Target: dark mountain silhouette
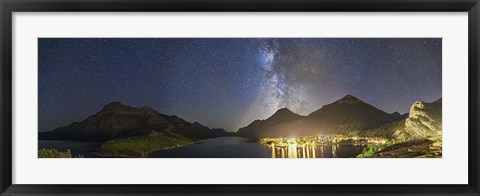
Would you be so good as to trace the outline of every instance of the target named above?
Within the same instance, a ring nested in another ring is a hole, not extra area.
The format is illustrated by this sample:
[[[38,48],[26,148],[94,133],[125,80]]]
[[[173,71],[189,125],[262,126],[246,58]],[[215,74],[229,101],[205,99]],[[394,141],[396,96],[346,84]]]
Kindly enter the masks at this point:
[[[321,127],[324,131],[333,133],[346,130],[346,131],[363,130],[373,128],[388,123],[399,120],[406,117],[401,115],[397,112],[390,114],[378,109],[373,106],[366,103],[351,95],[348,95],[333,103],[324,106],[318,110],[313,112],[307,117],[308,121],[311,121],[313,125]]]
[[[230,135],[222,129],[211,129],[197,122],[191,123],[184,120],[174,115],[170,116],[161,113],[151,108],[146,106],[139,108],[124,105],[119,102],[113,102],[103,107],[102,110],[80,122],[76,122],[64,127],[57,128],[52,131],[39,133],[39,139],[71,140],[88,141],[104,141],[116,138],[122,138],[142,135],[147,134],[153,131],[161,132],[166,131],[170,131],[194,140]]]
[[[401,115],[397,112],[390,114],[378,109],[373,106],[366,103],[351,95],[347,95],[341,99],[330,104],[326,105],[319,109],[304,117],[293,113],[284,116],[288,117],[279,119],[276,114],[280,112],[280,110],[275,113],[272,117],[264,120],[256,120],[249,125],[238,130],[237,135],[256,138],[261,137],[284,137],[308,135],[329,134],[345,134],[374,128],[389,123],[406,118],[406,115]]]
[[[287,108],[283,108],[278,110],[270,117],[265,120],[256,120],[251,123],[247,127],[241,128],[237,131],[237,135],[241,136],[250,137],[265,137],[265,135],[274,135],[274,130],[271,130],[271,128],[278,127],[288,122],[296,121],[305,117],[294,113]],[[286,128],[285,130],[291,130]],[[280,129],[276,131],[281,131]]]

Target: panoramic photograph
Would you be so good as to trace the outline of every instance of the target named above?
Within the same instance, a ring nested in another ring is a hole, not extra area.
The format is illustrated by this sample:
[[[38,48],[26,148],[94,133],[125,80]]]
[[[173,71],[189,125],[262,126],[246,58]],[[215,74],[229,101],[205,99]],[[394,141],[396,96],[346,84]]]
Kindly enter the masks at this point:
[[[442,38],[38,38],[38,158],[442,158]]]

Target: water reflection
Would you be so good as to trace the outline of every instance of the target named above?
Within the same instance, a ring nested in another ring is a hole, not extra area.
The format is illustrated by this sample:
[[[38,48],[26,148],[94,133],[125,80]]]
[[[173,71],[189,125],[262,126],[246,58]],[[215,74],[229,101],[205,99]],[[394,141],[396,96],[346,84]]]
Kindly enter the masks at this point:
[[[272,158],[276,158],[275,150],[275,146],[273,145],[270,146],[271,150],[271,156]]]
[[[336,149],[337,149],[337,145],[332,145],[332,154],[334,158],[337,158]]]
[[[322,144],[310,144],[306,145],[288,144],[289,145],[281,146],[269,145],[269,149],[271,150],[271,158],[342,158],[353,157],[361,151],[365,145],[346,145],[334,144],[330,145]]]
[[[376,137],[361,137],[355,136],[336,135],[332,136],[311,136],[295,137],[286,138],[288,137],[274,138],[260,138],[258,142],[265,145],[266,149],[270,150],[272,158],[344,158],[355,157],[362,152],[363,148],[368,145],[380,145],[384,144],[388,141],[386,138]]]
[[[316,158],[315,151],[315,147],[316,146],[312,145],[312,158]]]
[[[287,149],[288,158],[295,158],[299,157],[297,155],[297,145],[295,144],[291,144],[293,145],[288,145],[288,151]]]
[[[285,139],[280,142],[280,140],[269,140],[270,142],[264,142],[260,143],[252,139],[237,137],[219,137],[200,141],[192,145],[166,150],[159,150],[151,153],[149,157],[162,158],[334,158],[334,153],[337,158],[355,157],[361,152],[364,147],[362,143],[356,146],[353,144],[338,144],[331,142],[320,142],[299,139],[295,140]]]

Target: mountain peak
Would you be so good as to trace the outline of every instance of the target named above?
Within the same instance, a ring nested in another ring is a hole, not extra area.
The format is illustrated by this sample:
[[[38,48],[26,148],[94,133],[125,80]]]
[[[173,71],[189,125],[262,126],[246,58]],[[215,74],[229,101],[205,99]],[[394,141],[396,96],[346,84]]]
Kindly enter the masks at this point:
[[[116,101],[115,101],[113,102],[112,102],[106,105],[102,108],[103,111],[108,110],[114,110],[125,107],[129,107],[125,105],[120,102]]]
[[[285,107],[283,108],[282,108],[276,111],[275,113],[294,113],[292,111]]]
[[[352,95],[348,94],[341,99],[342,100],[360,100],[358,98]]]
[[[124,138],[148,134],[152,131],[160,132],[171,131],[182,136],[195,140],[227,135],[228,134],[219,130],[213,131],[209,128],[198,123],[191,123],[176,116],[168,116],[154,110],[153,108],[146,106],[139,108],[125,105],[117,101],[105,105],[102,110],[88,117],[84,120],[80,122],[76,122],[64,127],[60,127],[48,132],[43,132],[39,134],[39,138],[58,140],[100,141],[104,141],[119,138]]]
[[[287,108],[282,108],[278,110],[268,119],[280,120],[278,119],[284,119],[282,120],[288,119],[292,119],[296,118],[301,117],[301,116],[293,112]]]
[[[237,135],[241,136],[258,138],[265,137],[287,137],[304,135],[333,134],[341,134],[348,133],[356,134],[358,131],[371,129],[389,123],[395,122],[406,118],[406,116],[398,113],[389,114],[383,111],[378,109],[371,105],[351,95],[347,95],[342,98],[332,103],[323,106],[319,109],[311,113],[307,116],[298,115],[285,108],[279,109],[269,118],[260,121],[256,120],[247,126],[242,128],[237,131]]]
[[[337,103],[357,103],[362,101],[356,97],[349,94],[345,96],[336,102]]]

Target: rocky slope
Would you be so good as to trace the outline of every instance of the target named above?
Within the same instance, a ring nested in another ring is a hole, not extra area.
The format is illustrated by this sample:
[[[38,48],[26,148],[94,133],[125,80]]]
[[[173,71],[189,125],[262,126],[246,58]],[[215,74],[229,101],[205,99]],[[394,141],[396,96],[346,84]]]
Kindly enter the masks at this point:
[[[401,139],[410,139],[423,138],[436,137],[441,136],[442,132],[442,101],[443,100],[439,99],[431,103],[428,103],[419,101],[415,102],[410,109],[409,115],[405,122],[405,127],[403,130],[399,130],[395,132],[394,137]]]
[[[442,101],[440,98],[439,100],[429,103],[418,101],[413,104],[408,117],[405,121],[404,128],[402,129],[398,129],[393,135],[393,137],[403,142],[392,145],[380,151],[373,156],[376,158],[403,158],[401,157],[410,158],[412,157],[419,158],[425,157],[430,158],[437,158],[442,157]]]
[[[380,151],[373,156],[373,158],[437,158],[442,157],[442,145],[441,140],[421,139],[413,139],[408,141],[392,145]]]
[[[80,122],[76,122],[64,127],[57,128],[52,131],[39,133],[39,139],[62,140],[93,141],[104,141],[117,138],[123,138],[143,135],[155,131],[159,132],[170,131],[190,139],[195,140],[208,138],[229,135],[222,129],[211,129],[196,122],[192,123],[186,121],[174,115],[170,116],[161,113],[149,107],[145,107],[137,108],[124,105],[119,102],[113,102],[103,107],[102,110]]]

